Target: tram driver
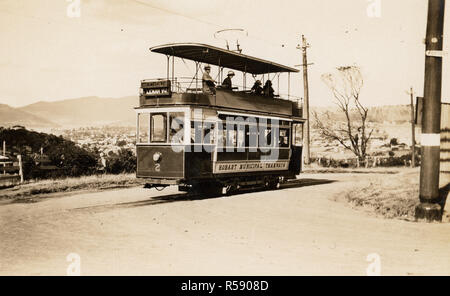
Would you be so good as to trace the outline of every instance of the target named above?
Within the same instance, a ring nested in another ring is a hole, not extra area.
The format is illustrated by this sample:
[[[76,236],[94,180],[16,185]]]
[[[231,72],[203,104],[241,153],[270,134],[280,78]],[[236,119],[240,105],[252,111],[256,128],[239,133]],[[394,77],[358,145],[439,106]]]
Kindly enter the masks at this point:
[[[211,67],[208,65],[207,64],[204,68],[205,71],[204,72],[202,78],[202,85],[203,93],[210,94],[214,94],[216,93],[215,86],[216,81],[210,76]]]

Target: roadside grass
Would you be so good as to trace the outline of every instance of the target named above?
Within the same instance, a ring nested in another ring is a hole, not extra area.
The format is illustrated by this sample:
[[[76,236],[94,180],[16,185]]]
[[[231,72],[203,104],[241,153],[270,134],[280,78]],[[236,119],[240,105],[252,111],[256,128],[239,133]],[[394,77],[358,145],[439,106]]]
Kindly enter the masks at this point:
[[[37,197],[41,195],[55,193],[65,193],[83,190],[100,191],[115,188],[125,188],[138,186],[144,184],[143,180],[137,179],[135,174],[121,174],[117,175],[97,175],[69,178],[49,180],[33,181],[11,188],[0,190],[0,200],[5,200],[24,201],[32,197]]]
[[[376,175],[367,176],[367,180],[361,182],[355,183],[355,187],[333,197],[335,201],[344,201],[348,203],[354,208],[359,209],[371,214],[389,219],[398,219],[414,221],[415,208],[419,201],[419,173],[417,169],[403,169],[403,172],[393,175]]]

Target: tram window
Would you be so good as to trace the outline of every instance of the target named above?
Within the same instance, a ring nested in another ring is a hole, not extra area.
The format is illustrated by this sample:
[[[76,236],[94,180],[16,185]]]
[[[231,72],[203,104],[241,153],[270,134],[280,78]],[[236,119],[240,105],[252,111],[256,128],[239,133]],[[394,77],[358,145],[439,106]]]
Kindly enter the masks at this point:
[[[229,129],[227,132],[228,136],[227,142],[227,146],[229,146],[236,147],[237,141],[237,135],[236,130],[232,129],[234,130]]]
[[[303,124],[299,123],[295,123],[297,124],[293,124],[293,144],[297,146],[301,146],[303,142]]]
[[[184,113],[182,112],[171,112],[169,116],[169,128],[170,126],[169,133],[169,139],[170,143],[178,144],[182,144],[184,141]]]
[[[223,126],[222,141],[222,145],[225,147],[236,147],[237,141],[236,125],[231,125],[227,126],[224,122]]]
[[[138,113],[138,125],[137,142],[140,143],[149,143],[149,128],[150,118],[150,114],[146,113]]]
[[[248,126],[248,121],[246,121],[246,118],[240,117],[236,117],[234,120],[233,130],[232,134],[233,140],[232,142],[234,147],[242,148],[246,147],[246,136],[246,130]]]
[[[247,128],[247,137],[246,142],[248,147],[253,148],[257,148],[258,146],[258,139],[259,135],[258,128],[256,125],[249,125]]]
[[[206,122],[204,124],[204,143],[207,144],[214,144],[215,142],[215,133],[214,131],[215,125],[214,123]]]
[[[191,121],[191,143],[200,144],[202,143],[202,136],[203,138],[202,131],[202,122],[200,121]]]
[[[264,126],[260,126],[259,129],[259,140],[258,138],[259,143],[259,147],[268,147],[272,146],[273,141],[272,140],[272,128],[270,127]]]
[[[282,147],[289,147],[289,129],[280,129],[279,134],[279,146]]]
[[[154,143],[162,143],[166,142],[167,136],[167,119],[166,114],[152,114],[151,117],[151,142]]]
[[[245,138],[246,132],[246,126],[244,125],[240,126],[239,125],[237,132],[237,147],[240,148],[246,147],[246,136]]]

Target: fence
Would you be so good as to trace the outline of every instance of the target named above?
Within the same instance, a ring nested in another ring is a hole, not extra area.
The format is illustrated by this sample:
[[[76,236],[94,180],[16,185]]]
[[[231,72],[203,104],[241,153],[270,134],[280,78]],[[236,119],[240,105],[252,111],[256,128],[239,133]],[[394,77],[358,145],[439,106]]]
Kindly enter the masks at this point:
[[[16,163],[8,159],[4,159],[0,160],[0,188],[14,186],[23,183],[24,179],[23,175],[22,162],[22,158],[20,154],[17,158],[18,158],[18,162]]]
[[[347,168],[362,168],[385,167],[401,166],[410,167],[411,165],[411,155],[405,155],[400,157],[391,157],[383,156],[367,157],[366,160],[360,160],[354,157],[345,159],[334,159],[330,157],[325,157],[319,156],[311,160],[316,163],[320,166],[324,167]],[[416,164],[418,164],[419,160],[416,155]]]

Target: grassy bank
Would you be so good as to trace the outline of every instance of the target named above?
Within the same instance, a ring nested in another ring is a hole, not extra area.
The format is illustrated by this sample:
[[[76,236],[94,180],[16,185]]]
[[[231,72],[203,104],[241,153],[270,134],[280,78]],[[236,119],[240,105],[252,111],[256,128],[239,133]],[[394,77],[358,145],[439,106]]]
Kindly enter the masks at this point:
[[[135,174],[121,174],[117,175],[102,175],[86,176],[74,178],[69,178],[31,182],[18,186],[12,188],[0,190],[0,200],[26,200],[32,197],[38,197],[45,194],[60,193],[65,193],[83,190],[89,190],[94,191],[105,190],[115,188],[125,188],[143,185],[143,180],[137,179]]]
[[[367,179],[360,183],[356,183],[355,187],[333,198],[337,201],[343,201],[347,202],[353,207],[378,216],[391,219],[400,219],[414,221],[415,206],[419,203],[419,173],[418,169],[402,169],[404,170],[394,175],[389,174],[385,175],[384,174],[367,176]]]

